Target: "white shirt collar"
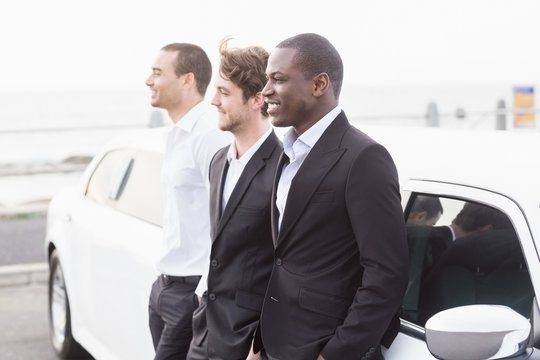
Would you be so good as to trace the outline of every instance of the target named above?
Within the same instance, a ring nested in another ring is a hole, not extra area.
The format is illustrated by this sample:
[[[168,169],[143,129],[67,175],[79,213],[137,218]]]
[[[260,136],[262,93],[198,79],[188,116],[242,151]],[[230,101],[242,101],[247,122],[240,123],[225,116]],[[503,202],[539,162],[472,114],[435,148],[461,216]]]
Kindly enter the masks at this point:
[[[236,160],[240,162],[245,166],[249,161],[253,155],[259,148],[272,132],[272,127],[269,127],[265,133],[237,160],[237,152],[235,143],[234,139],[229,148],[227,155],[227,159],[230,165],[232,160]]]
[[[191,132],[196,124],[197,119],[203,115],[207,111],[207,107],[202,100],[187,112],[181,119],[173,125],[186,132]]]
[[[287,155],[291,153],[293,145],[297,140],[299,140],[310,148],[312,148],[322,135],[328,127],[339,114],[341,112],[341,108],[337,106],[329,112],[313,125],[309,128],[299,137],[293,128],[286,132],[284,136],[283,143],[284,148]]]
[[[454,241],[456,239],[456,235],[454,230],[452,226],[447,225],[447,226],[449,229],[451,233],[452,237],[452,241]]]

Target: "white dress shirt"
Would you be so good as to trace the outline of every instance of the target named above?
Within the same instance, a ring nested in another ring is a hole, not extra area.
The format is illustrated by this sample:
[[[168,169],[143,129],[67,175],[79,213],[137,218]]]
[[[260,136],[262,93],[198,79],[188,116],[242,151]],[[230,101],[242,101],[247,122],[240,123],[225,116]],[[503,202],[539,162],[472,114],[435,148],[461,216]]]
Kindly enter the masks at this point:
[[[245,167],[255,153],[272,132],[272,128],[270,126],[269,129],[237,160],[237,152],[234,140],[230,146],[227,154],[227,158],[229,165],[223,190],[222,206],[222,210],[224,209]]]
[[[342,110],[338,106],[325,115],[324,117],[313,125],[300,136],[298,136],[293,127],[284,135],[283,145],[284,147],[284,153],[289,157],[289,163],[284,165],[281,174],[278,184],[276,199],[276,205],[279,212],[279,217],[278,226],[280,229],[291,183],[308,154],[327,128],[339,114]]]
[[[211,242],[210,235],[209,202],[209,186],[208,175],[210,162],[216,151],[230,143],[231,139],[230,134],[219,130],[217,126],[217,117],[212,109],[203,103],[199,103],[177,122],[169,131],[162,173],[162,179],[164,194],[164,203],[163,240],[156,265],[158,273],[176,276],[183,276],[202,275],[208,267]]]

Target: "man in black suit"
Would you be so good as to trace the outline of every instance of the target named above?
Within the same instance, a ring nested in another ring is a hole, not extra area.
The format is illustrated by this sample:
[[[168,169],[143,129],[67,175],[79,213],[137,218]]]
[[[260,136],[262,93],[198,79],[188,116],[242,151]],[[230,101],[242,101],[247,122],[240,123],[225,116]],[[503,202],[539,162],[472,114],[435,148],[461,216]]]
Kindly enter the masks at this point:
[[[343,65],[339,53],[328,40],[316,34],[300,34],[281,42],[270,55],[266,72],[268,80],[263,92],[272,124],[279,127],[292,126],[283,139],[284,152],[277,170],[273,194],[273,220],[274,265],[264,302],[259,331],[256,338],[255,350],[262,346],[261,358],[285,360],[348,360],[364,358],[382,359],[380,343],[389,346],[399,327],[397,315],[407,284],[408,256],[403,212],[401,205],[397,172],[392,158],[385,148],[351,125],[338,103],[343,77]]]
[[[187,359],[237,360],[246,358],[250,351],[254,333],[257,327],[264,296],[273,261],[273,248],[270,219],[272,182],[282,147],[268,120],[267,107],[261,92],[266,82],[265,69],[269,53],[261,47],[227,49],[228,38],[220,46],[221,60],[215,95],[212,102],[219,112],[219,125],[222,130],[230,131],[234,136],[233,143],[217,152],[210,165],[210,208],[212,243],[207,285],[208,289],[200,307],[195,311],[193,321],[194,336]]]

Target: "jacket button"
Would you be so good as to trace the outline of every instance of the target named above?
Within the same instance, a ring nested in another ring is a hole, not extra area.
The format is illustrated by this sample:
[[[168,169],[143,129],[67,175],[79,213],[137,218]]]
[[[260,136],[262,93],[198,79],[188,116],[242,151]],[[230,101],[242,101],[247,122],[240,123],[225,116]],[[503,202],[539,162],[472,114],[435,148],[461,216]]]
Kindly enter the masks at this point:
[[[210,293],[208,296],[208,298],[211,302],[212,301],[216,300],[216,295],[214,293]]]
[[[218,266],[218,261],[216,259],[212,259],[211,262],[211,266],[215,268],[216,267]]]
[[[282,265],[282,261],[279,257],[278,259],[276,259],[275,263],[277,266],[281,266]]]

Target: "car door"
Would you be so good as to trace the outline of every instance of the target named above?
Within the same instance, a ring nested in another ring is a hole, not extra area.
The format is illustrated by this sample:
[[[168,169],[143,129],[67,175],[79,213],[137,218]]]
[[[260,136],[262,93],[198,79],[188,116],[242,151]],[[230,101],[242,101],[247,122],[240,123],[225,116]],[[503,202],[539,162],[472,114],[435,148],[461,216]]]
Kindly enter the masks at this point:
[[[161,154],[138,150],[122,149],[107,153],[91,176],[85,196],[81,201],[78,212],[72,215],[73,228],[75,272],[79,320],[83,345],[88,347],[96,358],[127,359],[145,359],[153,357],[153,349],[148,328],[148,301],[151,285],[155,277],[154,264],[155,255],[161,236],[162,195],[160,186]]]
[[[392,360],[435,359],[429,351],[425,341],[424,322],[434,312],[457,306],[478,303],[484,303],[506,305],[529,318],[535,293],[534,284],[538,284],[540,271],[538,259],[526,218],[519,206],[511,199],[501,194],[479,188],[426,180],[410,180],[403,188],[408,200],[405,207],[406,218],[418,194],[436,197],[442,201],[444,212],[435,227],[450,224],[462,211],[464,204],[474,204],[498,214],[503,214],[501,229],[487,226],[483,228],[487,232],[472,232],[444,243],[443,247],[433,247],[433,237],[424,234],[436,234],[436,229],[428,226],[407,226],[409,246],[410,262],[409,285],[403,302],[400,332],[389,349],[385,349],[385,359]]]

